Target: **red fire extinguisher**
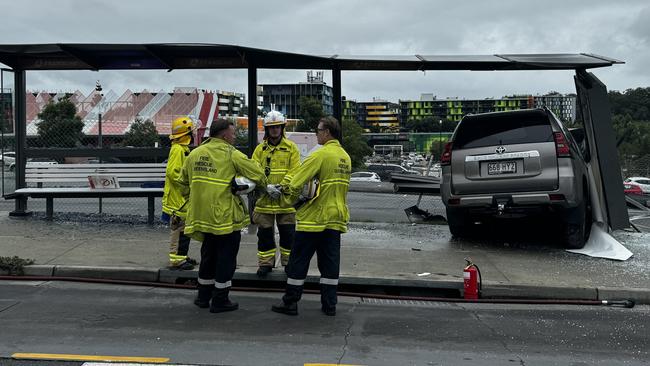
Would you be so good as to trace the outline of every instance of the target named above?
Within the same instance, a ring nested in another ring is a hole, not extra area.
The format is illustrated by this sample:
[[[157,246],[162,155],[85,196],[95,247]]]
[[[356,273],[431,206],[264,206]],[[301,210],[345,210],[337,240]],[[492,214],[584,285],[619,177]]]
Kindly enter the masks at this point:
[[[482,285],[482,280],[479,268],[472,262],[470,258],[465,258],[467,264],[463,271],[464,283],[464,299],[478,299],[479,297]]]

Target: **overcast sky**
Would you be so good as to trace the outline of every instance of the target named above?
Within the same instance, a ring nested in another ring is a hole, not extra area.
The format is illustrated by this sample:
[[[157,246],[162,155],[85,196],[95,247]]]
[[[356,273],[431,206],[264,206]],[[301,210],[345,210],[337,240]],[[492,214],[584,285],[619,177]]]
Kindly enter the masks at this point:
[[[58,0],[54,1],[0,0],[0,44],[43,43],[182,43],[188,42],[226,44],[319,55],[450,55],[516,53],[594,53],[625,61],[624,65],[592,70],[611,90],[650,86],[650,4],[647,0],[629,1],[596,0],[566,1],[479,0],[449,1],[342,0],[330,1],[258,1],[230,0],[226,1],[166,0]],[[428,71],[423,72],[342,72],[342,94],[358,101],[368,101],[375,97],[390,100],[419,99],[421,93],[432,93],[438,97],[479,98],[528,93],[545,93],[552,90],[566,93],[575,91],[571,71],[511,72]],[[98,78],[106,90],[113,89],[119,94],[127,88],[171,91],[176,86],[246,92],[246,70],[176,70],[170,73],[163,71],[77,72],[27,72],[28,90],[69,91],[79,90],[86,94],[92,90]],[[295,71],[259,70],[258,83],[290,83],[306,80],[305,70]],[[331,74],[326,70],[326,80],[331,86]]]

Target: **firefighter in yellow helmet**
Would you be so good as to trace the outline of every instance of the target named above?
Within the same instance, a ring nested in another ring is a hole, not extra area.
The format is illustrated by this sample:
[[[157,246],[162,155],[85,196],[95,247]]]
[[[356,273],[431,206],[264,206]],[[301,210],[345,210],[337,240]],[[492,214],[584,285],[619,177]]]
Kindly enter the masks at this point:
[[[187,210],[187,206],[186,201],[181,193],[182,188],[177,180],[181,174],[181,170],[186,159],[190,152],[189,146],[192,142],[193,138],[193,131],[199,126],[195,126],[194,122],[189,116],[182,116],[173,120],[172,125],[172,132],[169,137],[171,141],[171,146],[167,162],[164,189],[164,194],[162,200],[162,206],[163,216],[169,218],[171,232],[170,236],[169,259],[169,265],[171,269],[192,270],[196,264],[196,261],[188,257],[188,253],[190,242],[190,238],[184,234],[185,221]]]
[[[274,224],[277,224],[279,235],[279,247],[281,263],[283,267],[287,265],[295,233],[295,209],[291,207],[280,207],[278,200],[272,199],[269,194],[264,194],[257,200],[253,214],[253,222],[258,225],[257,235],[258,239],[258,268],[257,275],[262,278],[266,277],[275,265],[276,257],[276,245],[274,235]],[[272,191],[285,179],[291,179],[292,170],[300,165],[300,153],[296,144],[284,135],[286,123],[285,115],[272,109],[265,117],[263,122],[265,133],[263,142],[257,146],[253,154],[252,159],[258,162],[263,168],[269,184],[268,189]]]

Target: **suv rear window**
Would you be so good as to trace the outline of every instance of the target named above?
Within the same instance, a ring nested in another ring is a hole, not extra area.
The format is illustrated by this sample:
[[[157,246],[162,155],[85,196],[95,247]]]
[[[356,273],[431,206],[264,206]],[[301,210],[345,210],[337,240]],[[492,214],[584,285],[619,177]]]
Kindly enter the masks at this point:
[[[475,116],[468,116],[463,119],[459,126],[454,139],[453,144],[454,149],[474,148],[487,146],[534,143],[549,142],[554,142],[553,132],[547,116],[543,111],[537,112],[515,113],[497,113]]]

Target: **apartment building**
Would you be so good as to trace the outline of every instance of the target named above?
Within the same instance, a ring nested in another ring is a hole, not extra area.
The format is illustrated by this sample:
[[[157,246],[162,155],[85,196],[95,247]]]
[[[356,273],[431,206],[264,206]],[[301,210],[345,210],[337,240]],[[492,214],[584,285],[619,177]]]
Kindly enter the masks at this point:
[[[404,123],[409,120],[426,118],[443,119],[454,121],[459,121],[464,115],[482,113],[525,109],[546,106],[564,121],[575,121],[575,106],[576,98],[575,94],[564,95],[557,93],[550,93],[542,96],[524,95],[513,95],[500,98],[470,99],[460,99],[456,98],[438,99],[432,94],[422,94],[420,100],[399,100],[400,114],[400,122]]]
[[[394,103],[379,99],[373,98],[372,102],[356,102],[357,112],[357,121],[361,127],[365,129],[386,132],[399,130],[400,123],[399,118],[399,104]]]
[[[300,97],[311,97],[321,102],[325,114],[329,115],[333,114],[333,89],[323,81],[323,71],[315,72],[309,71],[307,74],[307,82],[294,83],[288,84],[262,84],[258,86],[258,93],[261,97],[261,109],[264,111],[270,111],[273,104],[276,110],[282,113],[288,118],[300,118],[299,101]]]

